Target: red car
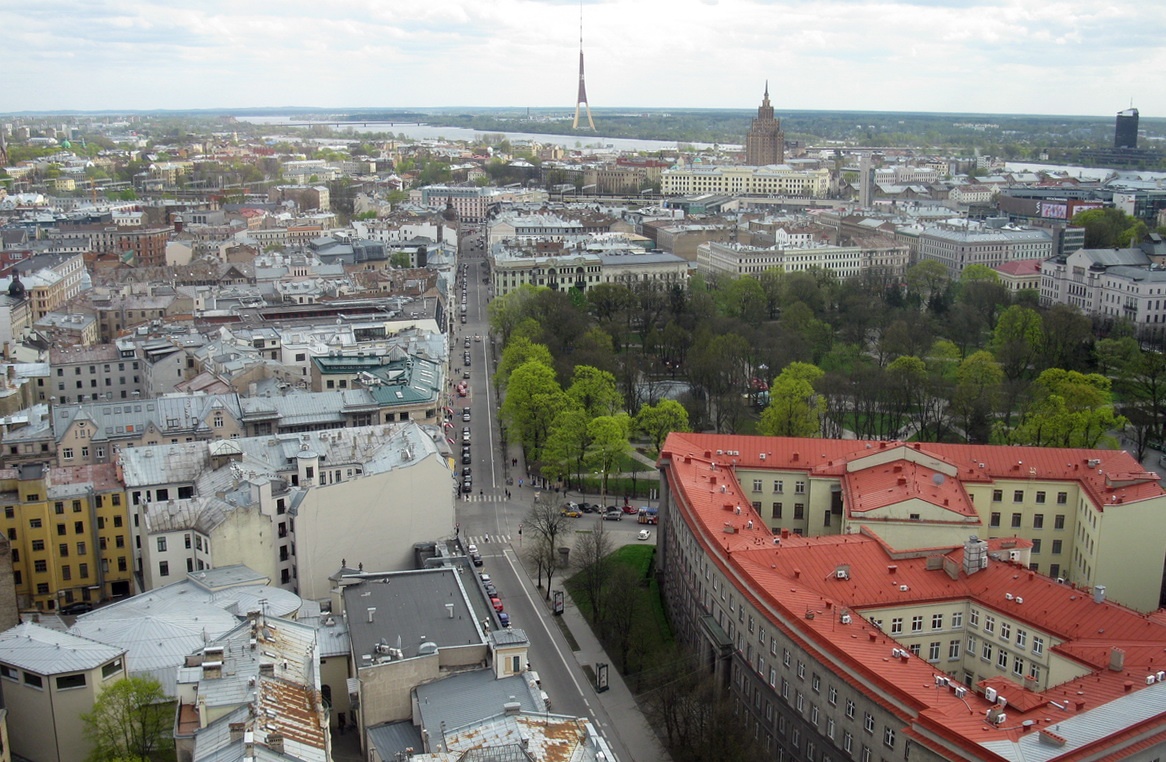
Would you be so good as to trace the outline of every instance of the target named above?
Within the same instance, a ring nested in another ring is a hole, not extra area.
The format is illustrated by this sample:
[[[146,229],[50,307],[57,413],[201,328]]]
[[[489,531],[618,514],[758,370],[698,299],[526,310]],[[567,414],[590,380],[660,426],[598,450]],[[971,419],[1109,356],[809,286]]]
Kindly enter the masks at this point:
[[[496,612],[502,612],[504,607],[500,599],[496,596],[491,596],[490,601],[493,607]]]
[[[633,515],[638,513],[638,509],[628,504],[622,505],[622,512],[625,514],[629,514]]]

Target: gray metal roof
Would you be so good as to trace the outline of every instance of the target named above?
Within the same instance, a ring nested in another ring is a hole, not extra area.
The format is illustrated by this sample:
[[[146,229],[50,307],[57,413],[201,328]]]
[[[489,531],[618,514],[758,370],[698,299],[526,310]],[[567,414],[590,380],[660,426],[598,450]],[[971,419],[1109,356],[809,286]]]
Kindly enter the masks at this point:
[[[410,747],[420,754],[423,750],[422,739],[419,728],[410,721],[400,721],[375,726],[368,729],[367,735],[371,744],[377,751],[380,760],[395,760],[398,753],[402,753]]]
[[[135,675],[145,674],[158,680],[167,696],[176,696],[176,670],[183,662],[186,655],[201,648],[210,640],[238,625],[238,618],[212,604],[185,604],[181,610],[155,613],[119,609],[114,616],[102,616],[108,608],[98,609],[90,613],[97,616],[80,618],[68,632],[123,649],[127,652],[128,670]]]
[[[43,675],[49,675],[92,670],[125,654],[126,650],[84,637],[46,628],[32,622],[25,622],[0,634],[0,662],[25,670]]]
[[[356,665],[368,664],[363,655],[375,656],[378,643],[397,648],[398,639],[405,658],[417,657],[419,645],[431,641],[441,648],[485,643],[484,637],[456,570],[451,567],[370,575],[362,581],[344,585],[343,596]],[[453,619],[449,614],[446,604],[453,605]],[[375,610],[370,623],[369,609]]]
[[[1166,683],[1156,683],[1106,702],[1058,722],[1048,729],[1067,741],[1063,746],[1041,742],[1039,732],[1028,732],[1015,741],[1004,740],[982,743],[984,748],[1004,759],[1020,762],[1043,762],[1069,755],[1075,750],[1082,750],[1093,743],[1158,716],[1166,711]]]
[[[504,713],[504,705],[511,702],[519,702],[522,711],[531,713],[544,712],[545,707],[535,688],[521,675],[497,679],[491,669],[462,673],[416,687],[417,706],[422,728],[429,729],[431,737],[439,737],[443,722],[447,733]]]

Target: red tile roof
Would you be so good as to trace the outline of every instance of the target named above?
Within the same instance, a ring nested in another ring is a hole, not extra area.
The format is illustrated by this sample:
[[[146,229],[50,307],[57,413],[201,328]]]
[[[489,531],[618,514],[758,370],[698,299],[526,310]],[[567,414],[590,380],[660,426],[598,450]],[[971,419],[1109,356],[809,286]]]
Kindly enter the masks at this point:
[[[996,265],[993,269],[999,272],[1014,276],[1028,276],[1038,274],[1041,270],[1042,259],[1027,259],[1025,260],[1013,260]]]
[[[1008,560],[1007,550],[1031,544],[1018,538],[989,540],[989,566],[970,575],[962,571],[963,547],[896,551],[869,533],[817,537],[773,536],[741,492],[733,468],[803,469],[810,475],[838,475],[859,500],[856,514],[904,497],[948,501],[947,508],[962,513],[960,480],[981,482],[1035,476],[1076,482],[1099,502],[1130,502],[1164,494],[1155,475],[1147,474],[1132,457],[1121,451],[996,447],[687,434],[671,434],[662,451],[676,508],[704,547],[709,560],[747,583],[740,592],[770,614],[786,635],[839,666],[838,675],[876,681],[886,699],[910,708],[915,723],[904,730],[923,744],[938,735],[984,759],[1000,758],[979,745],[994,740],[1014,740],[1146,687],[1146,676],[1166,667],[1166,617],[1160,612],[1146,616],[1109,602],[1095,603],[1091,593],[1049,579]],[[952,686],[935,682],[943,674],[925,660],[905,655],[895,640],[861,617],[887,608],[955,600],[1026,623],[1046,635],[1049,654],[1077,664],[1084,675],[1038,693],[1002,676],[984,682],[1008,700],[1006,728],[987,723],[985,713],[992,705],[975,691],[958,698]],[[901,458],[863,468],[865,457],[897,449]],[[933,475],[955,470],[959,479],[932,480]],[[845,612],[853,612],[849,625],[841,622]],[[1122,664],[1112,663],[1119,648]]]

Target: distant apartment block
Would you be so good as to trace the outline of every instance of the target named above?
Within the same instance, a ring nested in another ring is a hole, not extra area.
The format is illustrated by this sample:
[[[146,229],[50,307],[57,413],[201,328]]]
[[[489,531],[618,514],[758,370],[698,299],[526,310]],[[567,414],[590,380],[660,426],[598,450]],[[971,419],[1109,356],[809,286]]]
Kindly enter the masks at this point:
[[[690,268],[689,263],[676,255],[658,252],[605,253],[588,251],[564,251],[560,253],[528,254],[507,251],[495,252],[491,258],[491,282],[496,296],[503,296],[524,285],[544,286],[561,292],[574,288],[584,292],[600,284],[615,283],[632,287],[640,284],[666,288],[686,286]]]
[[[1166,333],[1166,271],[1140,248],[1121,249],[1080,249],[1068,255],[1054,258],[1041,264],[1040,300],[1045,305],[1070,304],[1088,315],[1127,321],[1142,335]]]
[[[758,274],[774,268],[780,268],[787,272],[803,271],[816,268],[835,272],[841,278],[851,277],[867,271],[877,270],[898,276],[905,272],[908,262],[908,247],[888,242],[886,246],[854,246],[842,247],[819,243],[810,243],[800,246],[753,247],[741,244],[711,242],[698,245],[696,263],[698,271],[706,274],[733,277]]]
[[[991,268],[1013,260],[1047,259],[1052,256],[1053,240],[1049,233],[1043,230],[1016,229],[966,230],[938,228],[926,228],[917,235],[917,261],[936,261],[945,266],[950,276],[958,279],[968,265],[981,264]]]
[[[723,194],[746,196],[810,198],[824,198],[830,190],[830,173],[828,169],[805,170],[795,169],[787,165],[769,166],[704,166],[668,170],[663,173],[661,192],[666,195]]]

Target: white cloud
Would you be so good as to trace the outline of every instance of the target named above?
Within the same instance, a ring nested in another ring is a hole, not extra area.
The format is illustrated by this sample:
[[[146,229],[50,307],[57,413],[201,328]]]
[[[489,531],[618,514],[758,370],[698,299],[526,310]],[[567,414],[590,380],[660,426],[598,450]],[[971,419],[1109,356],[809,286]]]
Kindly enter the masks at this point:
[[[753,108],[767,78],[778,109],[834,109],[1111,114],[1133,99],[1145,115],[1166,115],[1166,95],[1155,79],[1166,61],[1157,33],[1166,27],[1166,4],[1113,0],[1104,4],[1086,1],[976,0],[588,0],[583,8],[588,90],[593,106]],[[573,0],[418,1],[414,0],[247,0],[81,2],[72,0],[40,0],[6,10],[5,110],[200,108],[278,105],[408,107],[440,106],[571,106],[576,80],[579,7]]]

